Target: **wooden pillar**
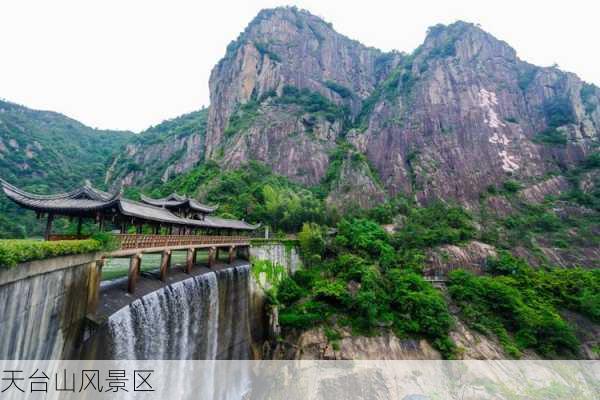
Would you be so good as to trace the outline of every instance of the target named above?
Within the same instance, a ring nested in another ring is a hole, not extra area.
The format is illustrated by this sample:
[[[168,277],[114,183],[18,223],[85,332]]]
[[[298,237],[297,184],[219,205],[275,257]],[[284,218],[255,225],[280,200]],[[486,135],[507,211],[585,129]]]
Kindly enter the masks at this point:
[[[249,247],[247,246],[242,246],[238,249],[240,250],[239,253],[240,257],[246,260],[248,260],[250,259],[249,255]]]
[[[45,240],[48,240],[51,234],[52,229],[52,225],[54,217],[54,214],[49,213],[47,219],[47,221],[45,233]]]
[[[231,264],[232,264],[235,259],[235,246],[231,246],[229,247],[228,256],[228,263]]]
[[[161,260],[160,271],[160,280],[164,282],[165,281],[167,276],[168,270],[170,268],[171,258],[171,251],[169,250],[165,250],[162,254]]]
[[[215,262],[215,257],[216,249],[215,247],[211,247],[210,249],[209,247],[208,260],[208,267],[210,268],[214,266]]]
[[[93,315],[96,313],[97,307],[99,302],[100,286],[102,270],[105,260],[101,259],[93,262],[91,267],[89,280],[87,304],[87,313]]]
[[[128,292],[134,295],[136,285],[138,281],[141,262],[141,254],[135,254],[130,258],[130,262],[128,278]]]
[[[79,217],[78,219],[77,232],[77,236],[79,236],[81,235],[82,227],[82,217]]]
[[[196,250],[192,248],[188,248],[190,249],[187,249],[186,268],[186,273],[191,274],[193,265],[194,265],[195,251]]]

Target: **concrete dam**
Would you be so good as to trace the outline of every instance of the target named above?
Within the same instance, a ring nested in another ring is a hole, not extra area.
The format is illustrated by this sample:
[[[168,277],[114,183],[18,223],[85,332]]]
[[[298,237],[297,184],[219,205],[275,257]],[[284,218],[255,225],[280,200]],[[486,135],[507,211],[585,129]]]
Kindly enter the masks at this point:
[[[144,272],[140,278],[135,296],[126,291],[127,282],[117,280],[101,286],[98,294],[89,289],[97,287],[98,279],[97,254],[85,254],[31,262],[0,272],[0,305],[5,310],[0,321],[0,359],[186,359],[207,360],[230,359],[252,359],[258,357],[257,348],[264,339],[265,326],[264,301],[264,283],[259,275],[253,274],[250,260],[237,259],[233,264],[217,263],[210,268],[204,265],[195,265],[191,274],[178,266],[171,267],[168,281],[162,282],[154,277],[158,272]],[[299,258],[295,248],[278,244],[268,244],[250,248],[250,259],[269,260],[291,270],[298,268]]]

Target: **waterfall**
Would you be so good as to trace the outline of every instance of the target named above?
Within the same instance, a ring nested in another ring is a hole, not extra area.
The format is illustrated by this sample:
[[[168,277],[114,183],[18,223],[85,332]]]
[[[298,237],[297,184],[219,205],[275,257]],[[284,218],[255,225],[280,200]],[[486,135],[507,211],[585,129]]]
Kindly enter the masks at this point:
[[[249,265],[242,265],[196,276],[167,286],[136,300],[110,317],[108,321],[108,328],[111,358],[118,359],[248,359],[250,355],[249,302]]]

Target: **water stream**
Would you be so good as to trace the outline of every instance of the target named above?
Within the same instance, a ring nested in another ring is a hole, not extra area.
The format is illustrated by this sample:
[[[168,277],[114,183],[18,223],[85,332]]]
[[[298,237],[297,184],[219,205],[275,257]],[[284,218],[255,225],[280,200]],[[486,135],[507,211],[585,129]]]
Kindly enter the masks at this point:
[[[139,299],[112,315],[108,321],[108,330],[110,349],[109,358],[120,359],[200,359],[204,360],[227,359],[248,359],[250,355],[249,300],[249,265],[243,265],[204,274],[166,286]]]

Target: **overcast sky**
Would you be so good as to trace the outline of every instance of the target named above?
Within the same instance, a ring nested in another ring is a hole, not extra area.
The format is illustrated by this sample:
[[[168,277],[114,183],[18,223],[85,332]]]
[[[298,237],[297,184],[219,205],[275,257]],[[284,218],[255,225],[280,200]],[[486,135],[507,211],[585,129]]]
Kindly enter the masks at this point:
[[[558,63],[561,68],[576,73],[586,81],[600,84],[600,60],[598,40],[600,36],[600,3],[596,0],[545,1],[523,0],[490,0],[338,1],[312,0],[289,2],[262,0],[237,1],[129,0],[0,0],[0,97],[33,108],[58,111],[94,127],[139,131],[159,122],[209,104],[208,80],[211,69],[224,54],[227,44],[236,37],[261,8],[290,4],[306,9],[332,23],[336,30],[367,45],[386,50],[395,49],[410,52],[423,41],[427,27],[439,23],[449,23],[459,19],[481,24],[482,28],[513,45],[521,59],[543,66]]]

